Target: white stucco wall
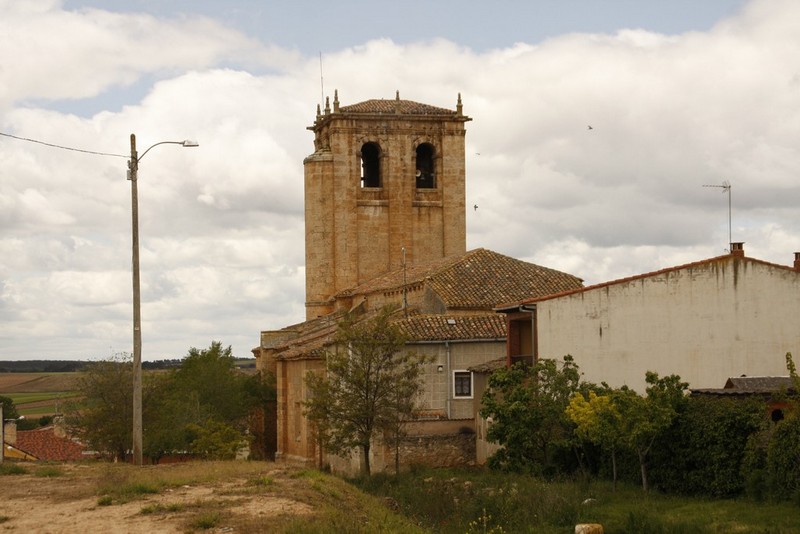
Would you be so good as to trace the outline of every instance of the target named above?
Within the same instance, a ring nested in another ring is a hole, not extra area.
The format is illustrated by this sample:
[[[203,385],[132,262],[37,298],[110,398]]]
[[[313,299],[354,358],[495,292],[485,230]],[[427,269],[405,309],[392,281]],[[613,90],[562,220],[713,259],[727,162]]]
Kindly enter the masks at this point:
[[[651,370],[663,375],[676,373],[693,388],[722,387],[728,377],[741,376],[786,375],[785,353],[792,352],[796,360],[800,359],[800,272],[741,257],[731,256],[676,270],[670,270],[625,282],[605,285],[578,293],[536,303],[540,358],[560,358],[571,353],[588,381],[605,381],[615,387],[626,384],[640,391],[644,389],[645,371]]]

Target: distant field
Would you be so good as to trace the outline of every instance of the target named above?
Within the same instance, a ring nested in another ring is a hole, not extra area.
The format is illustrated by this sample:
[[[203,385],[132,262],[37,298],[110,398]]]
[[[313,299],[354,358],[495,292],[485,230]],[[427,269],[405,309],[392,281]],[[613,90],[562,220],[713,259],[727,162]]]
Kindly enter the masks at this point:
[[[0,373],[0,395],[9,397],[13,400],[18,412],[27,417],[49,415],[63,411],[65,404],[77,399],[75,390],[78,373]]]
[[[76,385],[76,381],[80,373],[0,373],[0,395],[10,396],[11,393],[48,393],[74,391]]]

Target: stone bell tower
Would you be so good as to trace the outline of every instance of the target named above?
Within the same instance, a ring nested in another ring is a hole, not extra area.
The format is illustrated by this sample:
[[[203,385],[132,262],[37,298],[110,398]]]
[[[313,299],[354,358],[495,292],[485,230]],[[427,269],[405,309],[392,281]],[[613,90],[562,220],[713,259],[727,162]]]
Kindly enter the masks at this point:
[[[465,123],[471,119],[463,114],[460,94],[455,111],[401,99],[398,92],[394,100],[376,99],[341,107],[335,91],[332,111],[328,98],[323,112],[319,108],[313,125],[315,152],[304,160],[305,196],[306,318],[311,319],[334,311],[333,295],[401,266],[404,258],[408,266],[466,252],[465,173]]]

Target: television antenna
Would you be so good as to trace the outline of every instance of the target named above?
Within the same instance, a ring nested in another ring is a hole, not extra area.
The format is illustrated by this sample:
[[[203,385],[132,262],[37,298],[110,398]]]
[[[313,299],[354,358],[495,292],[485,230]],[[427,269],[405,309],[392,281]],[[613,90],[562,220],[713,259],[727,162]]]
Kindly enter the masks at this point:
[[[701,187],[717,188],[721,188],[723,193],[728,193],[728,216],[729,238],[728,242],[730,248],[732,241],[732,236],[731,213],[731,191],[732,187],[730,183],[726,180],[719,185],[704,185]]]

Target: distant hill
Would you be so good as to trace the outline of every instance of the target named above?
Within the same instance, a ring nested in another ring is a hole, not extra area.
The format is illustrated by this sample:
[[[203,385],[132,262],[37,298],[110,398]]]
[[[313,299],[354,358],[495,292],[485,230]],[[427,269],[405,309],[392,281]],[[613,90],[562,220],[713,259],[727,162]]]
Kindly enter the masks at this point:
[[[19,373],[49,373],[72,372],[81,371],[89,362],[85,361],[63,360],[31,360],[27,361],[0,361],[0,372]]]
[[[21,360],[19,361],[0,361],[0,373],[60,373],[77,372],[81,371],[94,361],[68,360]],[[181,365],[182,359],[163,359],[165,360],[147,361],[142,362],[142,369],[147,370],[154,370],[176,368]],[[236,358],[236,366],[242,369],[255,369],[255,358]]]

